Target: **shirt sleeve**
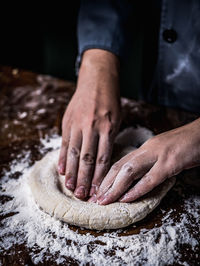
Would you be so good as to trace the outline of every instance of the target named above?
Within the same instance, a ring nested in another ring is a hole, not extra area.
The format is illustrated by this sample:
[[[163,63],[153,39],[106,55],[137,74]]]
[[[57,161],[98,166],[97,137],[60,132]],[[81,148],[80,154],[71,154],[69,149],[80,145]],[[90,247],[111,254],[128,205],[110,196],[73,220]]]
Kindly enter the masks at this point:
[[[88,49],[96,48],[106,50],[111,52],[122,58],[124,57],[126,49],[127,40],[130,35],[129,31],[130,23],[128,23],[132,12],[132,1],[126,0],[82,0],[81,3],[79,12],[77,29],[78,41],[78,56],[76,62],[76,70],[78,74],[78,72],[83,52]]]

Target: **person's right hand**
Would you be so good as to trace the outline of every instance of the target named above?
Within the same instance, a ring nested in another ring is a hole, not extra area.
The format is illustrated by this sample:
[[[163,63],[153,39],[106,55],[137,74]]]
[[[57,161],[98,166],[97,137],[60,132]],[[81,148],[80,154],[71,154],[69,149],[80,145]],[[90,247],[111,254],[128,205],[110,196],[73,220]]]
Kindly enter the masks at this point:
[[[119,84],[119,65],[118,58],[111,53],[103,50],[95,49],[91,49],[84,53],[78,79],[77,88],[67,108],[63,118],[62,127],[62,143],[58,165],[58,172],[66,176],[65,181],[66,187],[74,192],[75,196],[81,199],[85,199],[88,195],[94,197],[104,177],[109,169],[110,161],[114,139],[120,124]]]

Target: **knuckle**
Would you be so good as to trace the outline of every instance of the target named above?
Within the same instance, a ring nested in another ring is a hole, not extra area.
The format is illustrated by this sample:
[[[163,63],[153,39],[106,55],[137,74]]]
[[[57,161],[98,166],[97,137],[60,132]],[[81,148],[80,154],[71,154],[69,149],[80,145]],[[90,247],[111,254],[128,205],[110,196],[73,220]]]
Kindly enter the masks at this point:
[[[115,136],[115,134],[117,131],[117,123],[115,122],[108,122],[107,130],[107,134],[112,137],[114,134]]]
[[[179,173],[181,168],[179,164],[175,161],[173,159],[175,158],[171,158],[166,164],[165,169],[165,173],[166,177],[170,177]]]
[[[100,156],[97,161],[99,165],[105,165],[109,164],[109,157],[105,154],[104,154]]]
[[[73,157],[74,158],[79,158],[80,154],[80,149],[79,149],[76,147],[72,147],[69,151],[69,155]]]
[[[154,146],[157,145],[155,146],[159,145],[159,141],[160,142],[158,138],[155,137],[157,136],[150,138],[144,142],[146,143],[142,144],[145,145],[146,147],[146,145],[150,146]]]
[[[112,171],[118,171],[120,169],[121,165],[119,162],[117,162],[114,164],[113,165],[111,168]]]
[[[145,141],[141,146],[141,147],[145,147],[151,145],[152,141],[152,139],[149,139]]]
[[[90,128],[93,129],[95,128],[97,121],[97,119],[95,118],[93,118],[90,123]]]
[[[95,159],[93,155],[89,153],[85,153],[82,158],[82,161],[87,165],[94,165]]]
[[[169,177],[173,175],[175,175],[180,172],[182,163],[181,163],[182,161],[179,156],[179,154],[171,150],[167,151],[164,151],[164,154],[161,155],[160,161],[162,165],[163,173],[164,176]]]
[[[125,163],[122,167],[122,171],[126,173],[126,174],[130,174],[129,175],[133,173],[133,166],[129,163]]]

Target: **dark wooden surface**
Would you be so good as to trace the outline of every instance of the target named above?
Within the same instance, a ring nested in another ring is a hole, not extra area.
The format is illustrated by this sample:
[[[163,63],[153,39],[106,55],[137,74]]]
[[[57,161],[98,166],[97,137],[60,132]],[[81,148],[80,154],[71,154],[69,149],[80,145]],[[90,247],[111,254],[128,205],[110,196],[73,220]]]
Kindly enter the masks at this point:
[[[7,67],[0,67],[0,163],[0,176],[4,170],[9,169],[9,162],[23,150],[31,150],[31,158],[32,164],[41,157],[38,148],[39,139],[46,134],[50,135],[55,132],[60,134],[61,121],[63,113],[74,91],[75,87],[75,83],[60,80],[47,76],[40,75],[26,71],[18,70]],[[174,109],[158,107],[128,99],[122,99],[122,113],[123,119],[121,127],[122,128],[138,124],[146,127],[152,130],[156,134],[184,124],[197,118],[197,115]],[[14,255],[10,256],[6,255],[0,255],[4,265],[32,265],[28,250],[24,245],[13,247]],[[162,213],[158,207],[146,218],[140,222],[138,222],[136,227],[129,227],[120,234],[127,235],[136,234],[143,228],[152,228],[157,225],[161,224]],[[183,212],[181,205],[182,199],[180,195],[169,192],[163,200],[161,204],[162,208],[167,211],[172,208],[176,210],[177,215]],[[187,258],[191,265],[197,265],[196,254],[189,249],[181,249],[183,258]],[[184,193],[189,196],[194,193],[199,193],[200,187],[200,183],[190,184],[184,183],[185,190]],[[89,232],[95,235],[100,235],[104,232],[99,233],[89,230],[81,230],[74,226],[70,226],[71,230],[77,230],[83,234]],[[187,176],[199,175],[199,169],[187,171]],[[48,265],[57,265],[49,259],[43,264]],[[190,232],[195,235],[197,233]],[[21,252],[19,256],[19,249]]]

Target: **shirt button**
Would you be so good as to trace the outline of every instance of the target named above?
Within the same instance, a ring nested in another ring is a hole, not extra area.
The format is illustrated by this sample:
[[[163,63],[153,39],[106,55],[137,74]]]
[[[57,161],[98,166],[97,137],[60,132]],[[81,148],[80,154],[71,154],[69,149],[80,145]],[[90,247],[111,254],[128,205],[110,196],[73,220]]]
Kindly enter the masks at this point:
[[[175,30],[171,29],[167,29],[163,31],[163,38],[166,42],[170,43],[174,43],[177,39],[177,32]]]

